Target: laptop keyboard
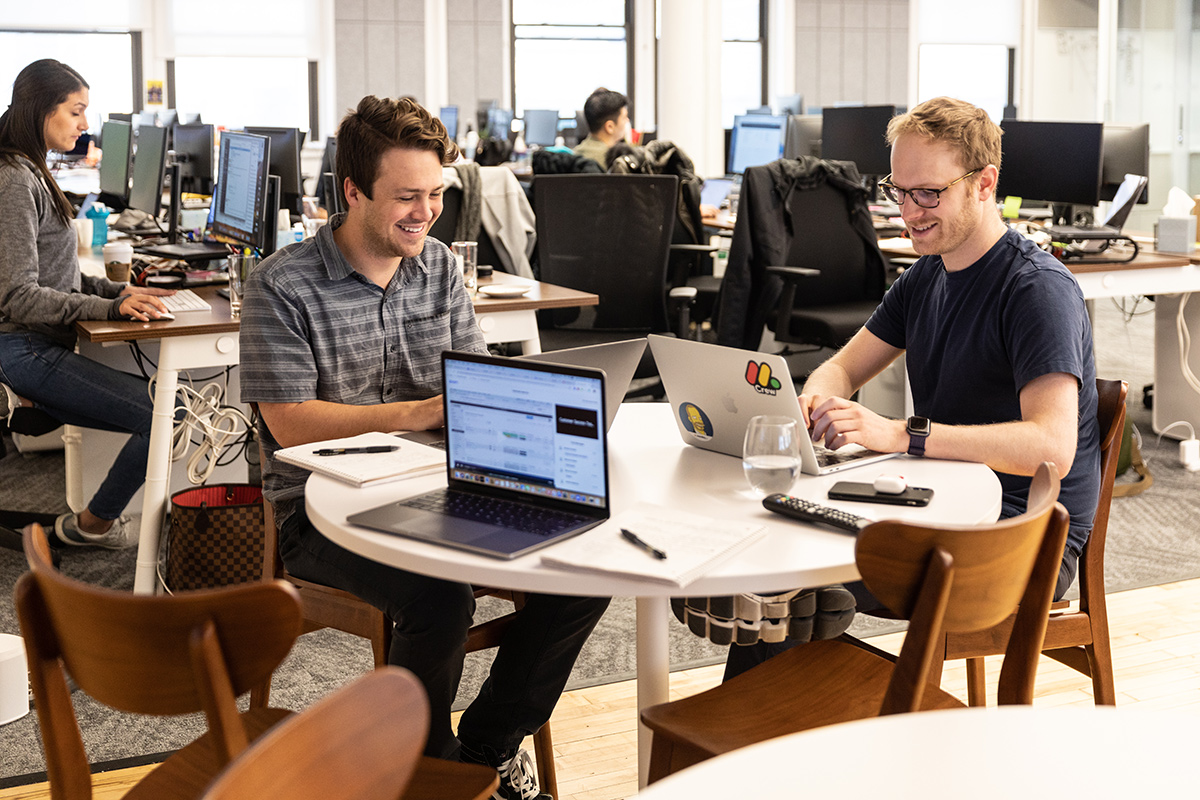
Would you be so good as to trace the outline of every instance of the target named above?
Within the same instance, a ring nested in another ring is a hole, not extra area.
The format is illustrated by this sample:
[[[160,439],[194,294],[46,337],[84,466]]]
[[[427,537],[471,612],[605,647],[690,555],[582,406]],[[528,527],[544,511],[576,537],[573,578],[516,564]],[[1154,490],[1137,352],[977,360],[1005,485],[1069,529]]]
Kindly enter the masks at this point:
[[[586,521],[586,517],[568,512],[546,509],[530,504],[466,492],[447,490],[439,490],[401,501],[400,505],[429,511],[463,519],[506,527],[543,536],[551,536]]]
[[[819,465],[823,467],[832,466],[855,461],[881,454],[876,451],[864,449],[854,449],[845,453],[830,449],[823,446],[814,444],[813,449]]]

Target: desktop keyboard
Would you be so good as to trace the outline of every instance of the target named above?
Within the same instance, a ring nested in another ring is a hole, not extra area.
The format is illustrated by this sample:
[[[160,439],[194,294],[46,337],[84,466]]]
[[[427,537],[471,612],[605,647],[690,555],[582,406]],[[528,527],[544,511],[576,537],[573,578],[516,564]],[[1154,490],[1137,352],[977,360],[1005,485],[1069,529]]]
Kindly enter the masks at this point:
[[[438,490],[403,501],[399,505],[445,514],[449,516],[511,528],[543,536],[552,535],[581,523],[587,518],[580,515],[546,509],[529,504],[454,490]]]
[[[762,505],[769,510],[799,520],[816,524],[823,524],[856,534],[874,521],[845,511],[787,495],[775,493],[763,498]]]
[[[200,297],[193,291],[189,289],[178,290],[174,295],[160,297],[170,313],[175,313],[191,311],[202,311],[211,310],[211,305]]]

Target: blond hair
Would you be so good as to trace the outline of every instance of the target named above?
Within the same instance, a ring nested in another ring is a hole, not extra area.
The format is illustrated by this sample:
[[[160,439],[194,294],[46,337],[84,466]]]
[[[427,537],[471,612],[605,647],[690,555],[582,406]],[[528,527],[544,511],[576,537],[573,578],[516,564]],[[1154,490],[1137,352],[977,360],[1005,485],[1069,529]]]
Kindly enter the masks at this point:
[[[907,113],[894,117],[889,123],[886,136],[889,147],[901,136],[911,134],[950,145],[959,152],[963,168],[979,170],[990,164],[1001,168],[1001,128],[991,120],[983,109],[964,101],[947,97],[937,97],[919,104]]]

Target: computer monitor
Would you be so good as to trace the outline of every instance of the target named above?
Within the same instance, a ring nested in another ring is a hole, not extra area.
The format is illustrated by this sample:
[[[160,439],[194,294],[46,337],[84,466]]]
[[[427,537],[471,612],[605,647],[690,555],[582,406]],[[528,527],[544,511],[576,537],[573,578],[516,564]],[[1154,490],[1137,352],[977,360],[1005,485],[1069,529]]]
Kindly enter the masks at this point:
[[[457,105],[440,106],[438,117],[446,128],[449,138],[456,139],[458,135],[458,124],[459,110]]]
[[[173,148],[175,163],[179,165],[180,191],[200,194],[212,194],[214,174],[213,162],[214,140],[214,125],[199,125],[176,125],[173,130]]]
[[[132,160],[132,125],[128,122],[117,121],[110,118],[102,124],[101,133],[102,156],[99,171],[99,182],[102,198],[109,205],[124,208],[128,200],[130,171]]]
[[[246,126],[245,132],[265,136],[271,140],[269,174],[278,176],[281,181],[280,207],[285,208],[292,214],[303,215],[303,189],[300,162],[300,154],[303,141],[301,132],[296,128],[260,127]]]
[[[1012,196],[1055,203],[1093,207],[1099,203],[1102,165],[1103,123],[1006,120],[1001,120],[1002,136],[1002,159],[997,197]]]
[[[271,141],[268,137],[248,133],[226,131],[221,135],[219,150],[217,180],[213,203],[212,230],[217,237],[251,247],[262,247],[264,240],[264,232],[268,225],[264,219],[267,197]],[[270,228],[274,230],[274,220],[270,220]]]
[[[487,134],[490,138],[501,139],[508,139],[512,131],[513,110],[509,109],[493,108],[488,109],[487,116]]]
[[[113,121],[117,121],[129,123],[132,125],[134,121],[133,113],[115,112],[107,114],[107,119]]]
[[[1100,199],[1106,201],[1112,201],[1128,173],[1148,177],[1149,169],[1149,124],[1121,125],[1105,123],[1103,130],[1103,154]],[[1139,196],[1136,202],[1142,204],[1149,203],[1148,187]]]
[[[741,174],[747,167],[763,165],[783,157],[787,117],[759,114],[736,115],[730,137],[728,172],[732,174]]]
[[[825,107],[822,113],[821,154],[825,160],[853,161],[862,176],[882,176],[890,173],[890,149],[886,141],[886,131],[888,123],[895,115],[895,106],[857,106],[853,107]]]
[[[555,144],[558,133],[558,111],[545,109],[526,109],[524,113],[524,137],[526,145],[551,146]]]
[[[178,124],[184,124],[193,125],[202,123],[201,112],[192,113],[179,111],[177,120]]]
[[[319,170],[316,192],[317,201],[321,207],[332,213],[340,209],[340,187],[335,176],[336,170],[336,140],[335,136],[328,136],[326,142]],[[328,175],[330,180],[325,180]]]
[[[157,119],[158,124],[165,128],[170,129],[174,127],[179,121],[179,115],[176,109],[171,108],[158,112]]]
[[[160,211],[164,184],[168,130],[152,125],[143,125],[138,136],[138,144],[134,159],[132,184],[130,189],[128,203],[130,207],[143,211],[152,217],[156,217]]]
[[[820,114],[812,115],[792,115],[788,117],[784,153],[784,158],[793,159],[803,156],[822,157],[821,143],[823,119]]]

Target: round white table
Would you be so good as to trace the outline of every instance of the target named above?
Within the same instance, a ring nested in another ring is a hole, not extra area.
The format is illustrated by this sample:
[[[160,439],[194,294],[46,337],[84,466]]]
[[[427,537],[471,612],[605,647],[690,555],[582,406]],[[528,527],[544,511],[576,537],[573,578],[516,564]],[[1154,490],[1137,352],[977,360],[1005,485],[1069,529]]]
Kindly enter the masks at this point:
[[[622,405],[608,438],[612,509],[614,515],[642,501],[715,517],[758,521],[768,527],[768,534],[685,587],[687,596],[776,591],[857,580],[853,538],[830,529],[803,524],[765,510],[747,486],[740,459],[685,446],[679,436],[667,403],[634,403]],[[637,665],[639,710],[668,700],[669,664],[668,635],[670,596],[685,594],[675,587],[636,579],[543,567],[537,551],[509,562],[364,529],[345,522],[348,515],[445,485],[445,475],[431,476],[355,490],[336,480],[313,473],[306,485],[306,507],[312,523],[333,542],[371,559],[430,576],[525,591],[577,595],[637,597]],[[971,524],[995,521],[1001,509],[1000,485],[994,473],[984,465],[900,457],[827,476],[798,478],[790,493],[873,518],[902,518],[936,523]],[[903,474],[911,485],[934,487],[935,495],[929,506],[922,508],[828,501],[825,493],[836,480],[871,481],[884,474]],[[649,731],[639,729],[640,774],[644,783],[648,763]]]
[[[1135,708],[1006,706],[997,708],[967,708],[894,715],[840,724],[775,738],[722,755],[678,772],[639,792],[639,800],[694,800],[707,797],[752,797],[758,800],[790,800],[800,797],[876,800],[883,798],[922,800],[1011,800],[1057,800],[1064,796],[1114,798],[1195,796],[1194,746],[1200,731],[1200,715],[1179,711],[1154,711]]]

